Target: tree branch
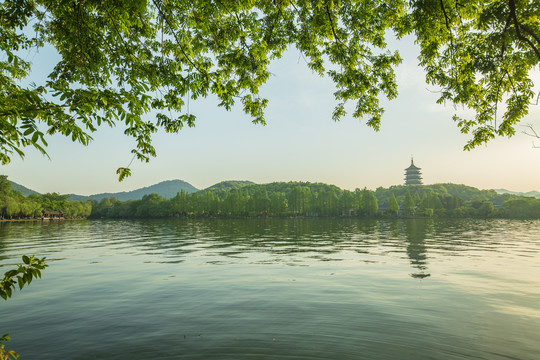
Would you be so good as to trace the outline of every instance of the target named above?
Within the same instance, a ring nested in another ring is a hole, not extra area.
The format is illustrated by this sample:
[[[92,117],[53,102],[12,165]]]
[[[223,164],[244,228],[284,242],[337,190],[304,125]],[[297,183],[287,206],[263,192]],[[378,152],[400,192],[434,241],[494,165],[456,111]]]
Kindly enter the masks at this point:
[[[532,125],[533,124],[527,124],[522,126],[529,128],[532,133],[526,131],[521,132],[526,135],[540,139],[540,135],[537,133]]]
[[[327,15],[330,22],[331,27],[333,35],[335,40],[343,46],[350,50],[349,46],[341,40],[339,36],[336,33],[335,28],[331,15],[327,2],[325,5]]]
[[[179,40],[178,36],[175,31],[172,30],[173,28],[171,23],[166,15],[157,3],[156,0],[152,0],[152,2],[156,8],[171,30],[172,34],[180,48],[182,53],[186,59],[198,72],[202,74],[204,72],[200,70],[197,66],[187,54],[187,53]]]
[[[518,39],[526,43],[532,48],[536,55],[536,56],[540,62],[540,52],[535,46],[529,39],[522,35],[520,28],[521,26],[527,33],[527,31],[526,27],[519,22],[517,18],[516,11],[515,0],[509,0],[510,15],[512,16],[513,21],[516,32]],[[533,33],[533,37],[537,38],[535,37]]]
[[[5,116],[18,115],[28,113],[45,111],[64,108],[90,103],[90,101],[86,101],[88,102],[80,102],[73,104],[54,105],[45,107],[28,109],[18,110],[9,111],[1,113],[0,114],[0,118]]]

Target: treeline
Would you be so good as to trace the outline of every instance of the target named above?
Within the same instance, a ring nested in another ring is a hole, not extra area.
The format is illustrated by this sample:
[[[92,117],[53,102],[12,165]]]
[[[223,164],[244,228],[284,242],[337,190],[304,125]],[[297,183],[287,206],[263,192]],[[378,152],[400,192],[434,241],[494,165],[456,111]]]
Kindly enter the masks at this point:
[[[387,214],[393,214],[401,216],[446,217],[455,217],[459,218],[472,217],[486,218],[491,217],[514,218],[540,218],[540,199],[526,198],[508,194],[499,194],[493,190],[480,190],[466,185],[448,184],[436,184],[434,185],[393,186],[387,189],[379,188],[375,191],[376,196]],[[517,212],[516,207],[512,205],[513,201],[520,199],[522,205],[526,204],[527,211]],[[392,204],[394,200],[400,205],[398,211]]]
[[[376,216],[378,212],[377,200],[373,191],[366,190],[346,191],[332,185],[289,182],[291,183],[274,183],[263,185],[249,185],[244,187],[228,190],[208,190],[189,194],[181,192],[171,199],[166,199],[156,194],[145,195],[142,199],[123,202],[113,199],[103,199],[93,208],[92,216],[98,217],[121,218],[134,218],[193,217],[207,216],[226,217],[283,216],[337,216],[359,214],[366,216]]]
[[[82,218],[90,216],[92,209],[92,203],[89,201],[83,202],[67,200],[68,195],[61,195],[57,193],[23,195],[19,192],[12,189],[10,183],[5,175],[0,175],[0,219],[25,219],[41,217],[43,210],[60,211],[64,211],[65,217],[72,218]]]
[[[492,190],[481,190],[463,185],[447,184],[408,186],[394,186],[387,189],[379,187],[375,192],[366,189],[353,191],[343,190],[335,186],[318,183],[289,182],[260,185],[255,184],[227,190],[205,190],[190,194],[181,192],[171,199],[166,199],[156,194],[145,195],[142,199],[122,202],[110,197],[94,204],[91,217],[100,218],[162,218],[185,217],[216,217],[299,216],[315,217],[320,216],[393,217],[465,217],[540,218],[540,199],[519,197],[507,194],[501,195]]]
[[[262,185],[245,182],[228,182],[226,186],[214,186],[208,189],[189,194],[185,192],[180,192],[169,200],[157,194],[145,195],[141,200],[120,201],[113,198],[106,198],[100,201],[68,201],[67,196],[55,193],[41,195],[33,194],[26,197],[11,189],[11,185],[6,176],[0,176],[0,217],[4,219],[32,218],[41,216],[43,210],[63,211],[67,218],[89,217],[98,218],[164,218],[187,217],[257,217],[264,216],[287,217],[295,216],[312,217],[453,217],[457,218],[476,217],[487,218],[494,217],[509,218],[540,219],[540,199],[523,197],[507,194],[498,194],[493,190],[481,190],[463,185],[450,184],[395,186],[388,188],[378,188],[374,191],[357,189],[353,191],[343,190],[335,186],[319,183],[297,182],[279,182]]]

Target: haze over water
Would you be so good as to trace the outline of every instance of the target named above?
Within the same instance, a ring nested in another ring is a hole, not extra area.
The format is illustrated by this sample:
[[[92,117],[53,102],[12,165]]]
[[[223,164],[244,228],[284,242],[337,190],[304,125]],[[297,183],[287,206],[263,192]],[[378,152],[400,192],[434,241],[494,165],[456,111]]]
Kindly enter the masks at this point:
[[[303,359],[464,359],[536,359],[540,353],[540,221],[480,220],[412,220],[378,221],[342,219],[270,219],[262,220],[71,221],[44,223],[0,223],[0,263],[4,270],[19,262],[22,254],[47,255],[49,266],[37,280],[0,306],[1,331],[13,337],[5,346],[21,354],[21,359],[244,359],[263,358]]]

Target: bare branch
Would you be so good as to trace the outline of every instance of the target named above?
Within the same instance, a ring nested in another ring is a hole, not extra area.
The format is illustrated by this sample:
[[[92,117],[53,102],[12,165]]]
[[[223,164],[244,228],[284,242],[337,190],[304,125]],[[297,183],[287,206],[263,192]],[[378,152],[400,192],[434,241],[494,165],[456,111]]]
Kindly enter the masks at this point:
[[[522,133],[526,135],[540,139],[540,135],[536,132],[532,124],[528,124],[524,125],[521,125],[527,128],[531,131],[530,133],[527,131],[523,131]]]
[[[521,132],[524,134],[535,138],[540,139],[540,135],[536,132],[532,124],[528,124],[524,125],[521,125],[529,129],[531,132],[525,131]],[[532,145],[532,147],[535,148],[540,148],[540,146],[537,146],[533,140]]]

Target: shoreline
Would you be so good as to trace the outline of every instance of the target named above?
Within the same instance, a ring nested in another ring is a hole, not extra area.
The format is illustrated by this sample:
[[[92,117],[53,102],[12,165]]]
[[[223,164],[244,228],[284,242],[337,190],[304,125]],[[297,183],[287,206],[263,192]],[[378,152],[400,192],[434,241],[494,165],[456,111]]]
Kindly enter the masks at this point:
[[[88,220],[88,218],[71,218],[59,219],[55,219],[45,218],[47,219],[39,218],[32,218],[30,219],[0,219],[0,223],[17,222],[56,222],[67,221],[84,220]]]

